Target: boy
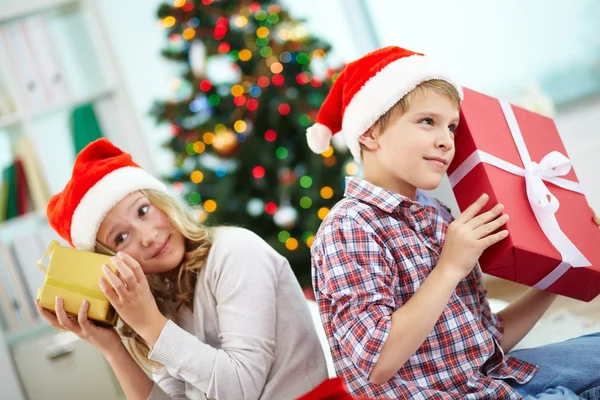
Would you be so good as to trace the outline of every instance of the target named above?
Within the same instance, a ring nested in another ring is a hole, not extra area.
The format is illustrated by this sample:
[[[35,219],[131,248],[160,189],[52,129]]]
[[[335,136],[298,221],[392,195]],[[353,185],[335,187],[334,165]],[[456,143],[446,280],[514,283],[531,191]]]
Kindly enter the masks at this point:
[[[388,47],[371,53],[347,66],[333,86],[318,115],[317,122],[307,133],[309,147],[317,153],[327,150],[332,134],[342,131],[346,142],[355,159],[363,164],[364,178],[347,178],[345,195],[324,220],[311,248],[313,267],[313,286],[338,375],[345,379],[351,394],[365,397],[428,399],[517,399],[544,391],[549,386],[565,385],[584,398],[599,398],[600,377],[595,373],[600,367],[598,353],[600,341],[593,336],[531,350],[516,351],[513,356],[504,355],[526,335],[555,299],[556,295],[532,289],[516,302],[497,315],[490,310],[477,260],[485,249],[509,236],[503,227],[508,219],[500,204],[477,216],[488,200],[485,195],[453,221],[448,210],[418,190],[436,189],[454,156],[454,138],[462,95],[461,88],[442,70],[424,55],[396,47]]]

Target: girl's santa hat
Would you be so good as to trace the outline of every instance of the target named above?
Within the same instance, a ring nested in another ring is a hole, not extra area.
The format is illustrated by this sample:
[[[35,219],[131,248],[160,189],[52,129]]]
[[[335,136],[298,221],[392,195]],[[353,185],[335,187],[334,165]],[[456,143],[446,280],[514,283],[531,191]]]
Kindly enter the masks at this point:
[[[383,115],[394,106],[397,102],[423,82],[430,80],[441,80],[446,81],[455,87],[462,99],[462,90],[442,67],[425,55],[394,46],[390,46],[372,52],[346,66],[334,83],[317,116],[316,123],[307,130],[307,141],[311,150],[316,153],[322,153],[328,149],[333,135],[342,133],[349,148],[356,161],[360,162],[360,147],[358,139],[365,132]]]
[[[71,177],[63,191],[55,195],[50,199],[47,209],[47,216],[51,227],[74,247],[92,252],[95,248],[97,232],[103,219],[114,206],[128,195],[139,190],[150,189],[167,193],[166,185],[135,164],[130,155],[117,148],[108,140],[103,138],[90,143],[77,155]]]

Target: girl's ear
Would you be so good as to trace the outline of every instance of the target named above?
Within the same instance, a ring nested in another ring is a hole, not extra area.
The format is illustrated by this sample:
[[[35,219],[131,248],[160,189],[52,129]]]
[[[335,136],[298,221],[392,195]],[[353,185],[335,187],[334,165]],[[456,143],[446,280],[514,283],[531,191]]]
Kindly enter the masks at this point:
[[[379,144],[378,139],[380,135],[379,129],[377,123],[372,126],[364,133],[358,138],[359,143],[365,148],[369,150],[375,150],[379,148]]]

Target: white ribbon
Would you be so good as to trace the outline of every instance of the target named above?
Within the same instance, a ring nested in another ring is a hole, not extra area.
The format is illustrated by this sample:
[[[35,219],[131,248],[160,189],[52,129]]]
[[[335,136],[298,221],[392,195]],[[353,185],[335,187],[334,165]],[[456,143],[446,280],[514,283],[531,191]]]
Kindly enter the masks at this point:
[[[549,274],[537,283],[534,287],[542,290],[547,288],[555,282],[571,267],[586,267],[591,266],[590,262],[562,231],[555,216],[560,205],[558,200],[549,190],[544,181],[574,192],[584,194],[582,187],[579,183],[558,177],[568,174],[572,167],[571,161],[564,155],[557,151],[550,152],[538,163],[532,161],[524,141],[523,136],[511,106],[508,102],[500,100],[500,104],[524,167],[517,166],[483,151],[477,150],[468,157],[449,177],[452,188],[465,177],[479,163],[487,163],[510,173],[525,177],[527,196],[537,221],[550,243],[558,250],[562,259],[558,266]]]

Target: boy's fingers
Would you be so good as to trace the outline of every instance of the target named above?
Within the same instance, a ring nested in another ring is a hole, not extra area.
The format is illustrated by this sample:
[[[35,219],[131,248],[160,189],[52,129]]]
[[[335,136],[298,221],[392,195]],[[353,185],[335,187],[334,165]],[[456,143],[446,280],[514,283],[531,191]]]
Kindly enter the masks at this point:
[[[484,213],[472,219],[466,223],[470,224],[473,229],[476,229],[494,220],[501,214],[505,207],[501,204],[497,204],[496,206]]]
[[[507,223],[509,219],[508,215],[505,214],[479,227],[475,230],[476,238],[480,239],[490,235],[493,231],[494,232]]]
[[[486,194],[484,194],[470,206],[462,213],[460,215],[456,220],[461,221],[459,222],[465,223],[471,220],[484,207],[490,197]]]
[[[504,230],[491,235],[490,235],[482,239],[484,241],[485,248],[487,248],[497,243],[506,238],[509,234],[508,230]]]

